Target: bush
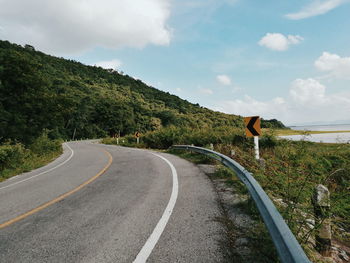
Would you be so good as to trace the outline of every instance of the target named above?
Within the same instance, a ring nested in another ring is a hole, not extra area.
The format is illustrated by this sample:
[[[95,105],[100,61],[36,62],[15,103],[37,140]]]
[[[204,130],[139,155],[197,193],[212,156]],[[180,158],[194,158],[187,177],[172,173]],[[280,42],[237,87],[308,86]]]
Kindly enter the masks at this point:
[[[57,140],[51,140],[48,138],[48,134],[45,130],[44,132],[41,136],[34,140],[34,141],[29,147],[31,151],[35,154],[40,155],[38,156],[44,155],[50,153],[61,151],[61,141]]]
[[[261,148],[273,148],[277,146],[278,144],[278,139],[272,134],[264,134],[259,140],[259,144]]]
[[[166,149],[173,145],[178,144],[194,145],[203,147],[212,144],[220,144],[224,143],[228,144],[239,145],[251,144],[251,142],[246,138],[242,129],[231,127],[221,127],[209,129],[193,129],[189,128],[179,127],[170,126],[170,127],[163,128],[156,131],[146,133],[141,139],[146,146],[151,148]]]
[[[43,133],[40,137],[35,140],[33,144],[29,146],[29,149],[26,149],[23,144],[17,143],[12,143],[10,141],[0,146],[0,181],[20,173],[29,171],[37,168],[46,164],[59,155],[62,151],[61,141],[55,140],[53,141],[48,139],[47,133]]]
[[[5,169],[8,168],[14,168],[18,167],[29,154],[28,150],[26,150],[22,144],[18,143],[11,145],[10,143],[6,143],[6,144],[0,146],[0,172]]]
[[[142,138],[142,142],[146,144],[146,146],[151,148],[166,149],[175,144],[181,144],[183,141],[183,136],[187,133],[187,129],[181,128],[177,128],[173,126],[169,126],[171,127],[163,128],[161,129],[153,132],[149,132],[145,134]]]

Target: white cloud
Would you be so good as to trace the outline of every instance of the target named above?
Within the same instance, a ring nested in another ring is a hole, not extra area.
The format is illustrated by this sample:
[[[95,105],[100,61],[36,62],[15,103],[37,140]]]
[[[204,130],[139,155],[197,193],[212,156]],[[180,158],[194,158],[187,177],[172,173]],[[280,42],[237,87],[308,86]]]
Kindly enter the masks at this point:
[[[291,87],[289,91],[289,93],[294,103],[300,105],[308,106],[312,106],[322,104],[325,100],[325,93],[326,87],[320,83],[316,80],[311,78],[307,79],[296,79],[296,80],[292,82]]]
[[[14,0],[0,0],[0,23],[2,27],[0,38],[21,44],[28,43],[45,52],[57,54],[75,54],[99,46],[108,48],[133,47],[141,48],[148,44],[163,45],[170,44],[171,32],[166,23],[170,15],[170,0],[73,0],[34,0],[30,1]]]
[[[106,61],[101,61],[94,64],[95,65],[99,67],[105,68],[106,69],[110,69],[117,70],[122,64],[122,62],[121,61],[117,59],[112,59],[114,60]]]
[[[349,2],[348,0],[326,0],[322,1],[318,0],[314,0],[308,5],[302,8],[299,12],[287,14],[286,16],[288,19],[297,20],[303,19],[307,18],[324,14],[330,11],[344,3]]]
[[[263,46],[276,51],[284,51],[288,49],[290,45],[294,45],[298,44],[305,39],[298,35],[290,35],[286,36],[280,33],[268,33],[257,43],[261,46]]]
[[[213,93],[213,91],[211,89],[207,88],[199,88],[198,91],[203,94],[208,95],[212,95]]]
[[[216,111],[217,110],[222,111],[227,113],[236,114],[244,116],[248,116],[257,115],[261,116],[265,118],[277,118],[272,114],[277,111],[280,114],[286,110],[286,103],[284,99],[279,97],[274,99],[270,101],[259,101],[247,95],[246,94],[242,100],[224,101],[220,102],[220,106],[214,107]]]
[[[216,77],[218,82],[223,85],[227,86],[231,85],[231,80],[229,76],[225,75],[219,75]]]
[[[223,111],[228,113],[237,114],[244,116],[257,115],[267,119],[275,118],[281,120],[287,124],[322,121],[340,120],[349,118],[350,106],[350,92],[347,92],[331,94],[326,93],[327,88],[315,79],[309,78],[311,79],[297,79],[290,84],[289,95],[285,98],[278,97],[268,101],[260,101],[246,95],[242,100],[222,101],[220,102],[220,106],[214,107],[217,110]]]
[[[340,57],[340,56],[336,54],[332,54],[327,52],[323,52],[323,54],[316,60],[314,64],[317,69],[321,71],[329,73],[330,78],[331,77],[343,79],[350,79],[350,57]]]
[[[301,36],[297,35],[288,35],[287,39],[288,39],[289,44],[294,44],[294,45],[298,44],[302,41],[304,40]]]

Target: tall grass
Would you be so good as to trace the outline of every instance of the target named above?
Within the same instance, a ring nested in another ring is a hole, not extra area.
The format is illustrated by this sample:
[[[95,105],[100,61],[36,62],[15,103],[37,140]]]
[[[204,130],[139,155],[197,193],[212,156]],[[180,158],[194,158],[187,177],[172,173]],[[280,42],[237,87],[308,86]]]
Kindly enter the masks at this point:
[[[254,176],[264,189],[276,203],[282,215],[295,235],[296,235],[300,242],[305,244],[309,242],[310,232],[309,224],[310,220],[314,219],[312,201],[311,203],[314,187],[319,184],[327,186],[330,191],[331,201],[331,209],[333,225],[333,233],[335,238],[350,245],[350,197],[349,193],[350,187],[350,149],[349,145],[343,144],[322,144],[303,141],[295,142],[284,140],[276,140],[269,138],[263,138],[265,145],[261,147],[260,153],[265,163],[262,167],[253,157],[253,151],[242,150],[240,146],[226,145],[216,145],[215,150],[223,153],[229,156],[232,149],[236,154],[231,157],[248,169]]]

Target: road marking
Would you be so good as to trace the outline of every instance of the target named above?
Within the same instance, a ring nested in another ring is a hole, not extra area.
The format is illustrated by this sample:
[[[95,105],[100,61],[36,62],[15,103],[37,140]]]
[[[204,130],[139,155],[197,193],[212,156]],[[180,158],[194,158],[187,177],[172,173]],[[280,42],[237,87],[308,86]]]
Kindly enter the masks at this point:
[[[97,174],[74,189],[58,197],[31,210],[4,223],[0,224],[0,229],[4,228],[27,217],[36,213],[56,203],[69,196],[73,194],[81,189],[94,181],[106,171],[110,166],[112,164],[113,158],[110,153],[104,150],[108,157],[109,155],[109,160],[106,166]]]
[[[151,253],[158,241],[167,224],[175,206],[178,194],[178,178],[176,170],[172,163],[162,156],[157,154],[153,153],[152,154],[160,158],[166,162],[170,167],[172,172],[173,184],[171,196],[167,206],[162,216],[152,233],[149,237],[139,253],[133,263],[142,263],[146,262]]]
[[[0,187],[0,190],[11,187],[12,186],[19,184],[34,178],[47,173],[50,172],[55,169],[58,168],[66,163],[73,157],[74,153],[73,149],[67,144],[65,144],[69,149],[71,152],[70,156],[63,162],[54,167],[49,169],[49,170],[44,171],[38,174],[25,179],[8,185],[3,187]],[[11,177],[14,178],[16,177]]]

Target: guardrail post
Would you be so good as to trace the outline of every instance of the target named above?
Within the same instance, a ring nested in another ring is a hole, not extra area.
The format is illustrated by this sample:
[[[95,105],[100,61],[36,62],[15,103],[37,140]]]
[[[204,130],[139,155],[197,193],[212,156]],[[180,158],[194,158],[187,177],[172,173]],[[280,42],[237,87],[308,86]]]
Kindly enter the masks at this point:
[[[316,248],[322,256],[327,257],[331,257],[331,230],[330,207],[330,194],[328,188],[323,185],[319,184],[314,189],[313,201],[315,217],[316,235],[315,233]]]

